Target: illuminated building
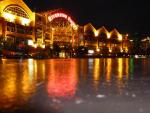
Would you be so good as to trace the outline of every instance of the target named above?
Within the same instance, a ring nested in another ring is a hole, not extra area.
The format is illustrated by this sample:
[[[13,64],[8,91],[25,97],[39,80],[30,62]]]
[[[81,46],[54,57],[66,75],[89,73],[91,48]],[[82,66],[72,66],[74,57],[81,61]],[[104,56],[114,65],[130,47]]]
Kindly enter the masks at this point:
[[[141,41],[141,45],[143,50],[145,53],[145,54],[150,55],[150,37],[146,36],[148,37],[142,39]]]
[[[49,49],[54,49],[56,45],[60,48],[60,52],[62,56],[67,53],[73,51],[74,48],[78,48],[80,46],[88,47],[90,50],[94,51],[94,53],[106,54],[124,52],[124,53],[128,53],[128,36],[120,34],[116,29],[113,30],[109,32],[104,26],[99,29],[95,29],[90,23],[86,25],[82,26],[79,26],[69,14],[65,11],[61,9],[55,10],[51,10],[44,12],[32,12],[29,8],[23,1],[24,0],[0,0],[0,4],[4,4],[0,6],[0,38],[4,40],[4,41],[8,43],[7,46],[13,45],[18,48],[29,46],[34,48]]]
[[[104,54],[113,53],[120,53],[125,52],[123,53],[128,53],[129,42],[128,37],[127,35],[123,35],[121,34],[115,29],[109,32],[108,31],[104,26],[98,29],[95,29],[93,25],[90,23],[86,25],[82,28],[84,29],[83,34],[84,36],[83,45],[88,47],[96,51],[97,52]]]
[[[46,45],[49,45],[58,44],[63,50],[64,46],[71,47],[77,46],[78,32],[77,33],[78,27],[78,26],[74,21],[71,16],[64,11],[65,10],[60,9],[56,10],[52,10],[44,12],[39,13],[42,19],[43,16],[45,20],[45,24],[46,25],[41,28],[42,30],[43,27],[45,38],[44,36],[44,41]],[[38,23],[38,20],[35,22]],[[45,25],[43,24],[41,24],[43,25]]]
[[[3,37],[5,41],[9,42],[11,44],[15,44],[16,46],[23,45],[28,45],[28,40],[30,43],[35,40],[34,25],[35,27],[35,13],[32,12],[25,3],[21,0],[1,0],[0,3],[1,4],[0,9],[0,35],[1,39]]]

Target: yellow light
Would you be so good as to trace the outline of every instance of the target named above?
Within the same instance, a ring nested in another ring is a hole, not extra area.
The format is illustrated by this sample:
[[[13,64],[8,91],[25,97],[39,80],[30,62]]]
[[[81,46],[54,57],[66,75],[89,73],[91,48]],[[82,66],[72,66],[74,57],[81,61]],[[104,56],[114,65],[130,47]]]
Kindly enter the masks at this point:
[[[99,34],[99,33],[96,29],[94,32],[96,38]]]
[[[94,72],[93,77],[94,80],[93,80],[95,88],[97,89],[99,86],[100,74],[101,74],[100,71],[100,59],[94,59],[94,63],[93,68]]]
[[[37,48],[37,44],[34,44],[33,47],[36,48]]]
[[[123,59],[119,58],[118,61],[118,78],[119,80],[122,79],[123,75]]]
[[[44,44],[41,46],[44,50],[45,49],[45,45]]]
[[[25,18],[21,18],[21,21],[22,25],[29,25],[30,24],[30,20]]]
[[[118,40],[121,41],[122,41],[122,35],[119,34],[118,36]]]
[[[107,33],[107,38],[109,39],[111,35],[110,33]]]
[[[15,16],[9,13],[6,13],[6,11],[3,15],[3,17],[7,20],[11,22],[14,22],[15,18]]]
[[[110,54],[112,51],[112,49],[109,49]]]
[[[28,45],[33,46],[33,40],[28,40]]]
[[[123,50],[124,49],[120,48],[120,52],[123,52]]]
[[[89,55],[90,54],[94,54],[94,50],[88,50]]]
[[[101,49],[97,48],[97,52],[101,51],[99,50]]]
[[[128,52],[128,48],[126,48],[125,51]]]
[[[77,25],[73,25],[73,29],[76,30],[78,29],[78,26]]]
[[[106,68],[106,81],[109,83],[111,79],[112,66],[112,59],[110,58],[111,59],[107,59],[106,62],[107,63]]]
[[[65,53],[62,53],[62,57],[65,58]]]

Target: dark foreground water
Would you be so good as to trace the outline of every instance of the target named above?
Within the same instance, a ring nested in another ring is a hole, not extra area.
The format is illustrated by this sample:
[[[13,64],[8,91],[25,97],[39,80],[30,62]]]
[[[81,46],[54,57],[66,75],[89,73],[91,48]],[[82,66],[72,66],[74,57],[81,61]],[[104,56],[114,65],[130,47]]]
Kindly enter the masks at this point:
[[[1,59],[0,62],[0,113],[150,113],[150,59],[117,58],[109,59],[61,59],[39,60],[35,60],[31,59],[25,60]]]

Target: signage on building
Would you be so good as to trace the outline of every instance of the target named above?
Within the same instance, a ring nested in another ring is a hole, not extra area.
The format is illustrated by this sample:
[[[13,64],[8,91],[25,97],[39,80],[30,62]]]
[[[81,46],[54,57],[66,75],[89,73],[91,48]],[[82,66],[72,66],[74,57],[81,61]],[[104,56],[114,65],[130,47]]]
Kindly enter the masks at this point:
[[[48,16],[48,21],[50,22],[57,18],[63,18],[69,21],[71,25],[72,27],[73,25],[74,27],[75,23],[72,19],[71,17],[64,13],[55,13],[53,14]]]

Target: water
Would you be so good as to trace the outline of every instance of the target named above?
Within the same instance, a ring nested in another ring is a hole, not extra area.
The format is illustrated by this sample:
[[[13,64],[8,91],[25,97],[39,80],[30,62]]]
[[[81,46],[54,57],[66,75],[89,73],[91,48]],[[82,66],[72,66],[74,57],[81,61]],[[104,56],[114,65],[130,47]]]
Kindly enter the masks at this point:
[[[89,58],[91,59],[59,59],[39,60],[27,59],[29,60],[15,59],[1,59],[0,62],[0,113],[65,113],[150,113],[150,58],[143,59],[123,58],[105,58],[95,59]]]

